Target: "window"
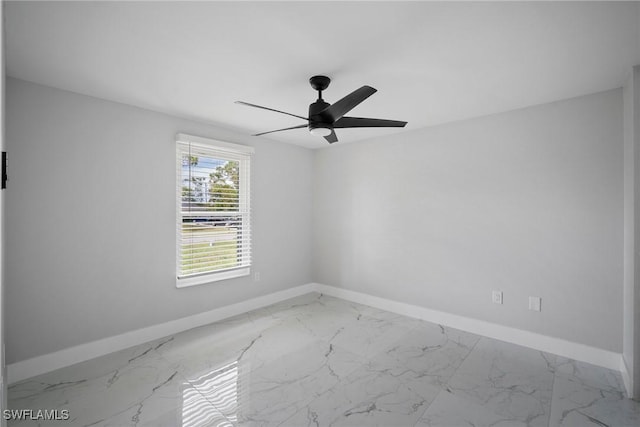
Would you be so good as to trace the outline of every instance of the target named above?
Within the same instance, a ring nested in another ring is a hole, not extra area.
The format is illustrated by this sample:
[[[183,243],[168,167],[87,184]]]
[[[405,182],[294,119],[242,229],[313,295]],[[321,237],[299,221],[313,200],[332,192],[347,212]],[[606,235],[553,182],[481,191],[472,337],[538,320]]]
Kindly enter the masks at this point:
[[[183,287],[247,275],[251,264],[250,193],[250,158],[254,148],[178,133],[177,141],[177,287]]]

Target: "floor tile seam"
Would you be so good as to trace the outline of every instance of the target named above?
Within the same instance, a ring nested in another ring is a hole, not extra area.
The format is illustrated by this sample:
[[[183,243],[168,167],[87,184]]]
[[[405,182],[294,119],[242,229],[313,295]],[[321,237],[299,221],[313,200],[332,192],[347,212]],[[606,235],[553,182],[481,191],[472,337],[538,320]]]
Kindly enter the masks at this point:
[[[447,326],[443,324],[430,321],[418,318],[419,317],[404,316],[416,321],[414,326],[409,329],[412,331],[419,328],[423,326],[422,323],[426,323],[440,327],[448,328],[447,327]]]
[[[450,385],[450,381],[457,373],[467,359],[476,349],[482,340],[490,341],[494,341],[494,339],[488,337],[480,336],[480,337],[466,356],[462,360],[459,365],[447,381],[445,387],[444,392],[448,392],[452,394],[458,398],[471,403],[478,403],[463,394],[461,395],[454,392]],[[555,373],[554,373],[551,390],[551,394],[548,401],[547,422],[547,427],[549,426],[550,422],[551,413],[551,409],[553,402],[553,391],[555,384]],[[492,413],[501,418],[505,416],[492,410],[491,411]]]
[[[307,406],[302,407],[297,411],[294,412],[289,416],[285,419],[278,423],[276,426],[277,427],[284,425],[288,425],[285,423],[302,411],[307,410],[309,410],[309,407],[313,401],[320,397],[318,395],[316,398],[310,401],[305,405]]]
[[[370,361],[373,358],[377,356],[379,352],[374,354],[370,356],[369,355],[365,356],[359,354],[349,350],[343,346],[335,343],[333,341],[336,337],[341,328],[337,328],[333,334],[324,336],[317,336],[318,341],[326,344],[332,346],[336,347],[344,351],[355,355],[364,358],[366,362]]]
[[[368,363],[391,348],[411,334],[414,331],[421,326],[419,322],[416,322],[415,324],[409,327],[390,344],[386,346],[380,351],[373,354],[370,356],[364,358]],[[436,399],[439,394],[446,390],[439,386],[440,390],[434,399],[427,404],[414,425],[416,425]],[[449,380],[475,348],[482,337],[480,337],[461,361],[460,364],[452,374],[447,379],[447,386]],[[330,392],[341,384],[345,380],[341,378],[339,382],[322,394],[323,395]],[[392,318],[387,320],[376,318],[366,314],[361,315],[378,320],[384,320],[389,322],[393,322]],[[438,325],[437,323],[431,322],[426,322],[434,325]],[[355,372],[359,368],[355,368],[351,373]],[[421,395],[413,391],[417,396]],[[321,396],[317,396],[315,400]],[[361,364],[361,367],[366,364]]]
[[[365,361],[358,366],[347,373],[341,376],[335,384],[320,394],[316,396],[307,403],[306,406],[297,411],[285,420],[279,425],[283,424],[297,414],[304,410],[307,410],[314,402],[335,391],[335,390],[348,382],[348,376],[360,369],[365,367],[375,357],[383,352],[379,352],[370,357],[362,357]],[[435,398],[430,402],[429,402],[419,416],[416,424],[435,400]],[[423,399],[421,395],[417,392],[408,388],[410,392]],[[332,345],[328,340],[322,339],[325,343]],[[443,390],[441,387],[438,396]],[[348,351],[339,346],[336,347]]]
[[[216,410],[221,417],[222,417],[231,424],[232,424],[231,420],[230,420],[225,412],[202,393],[199,389],[189,382],[190,386],[195,390],[198,395]],[[181,408],[184,406],[180,405],[175,407],[177,408]]]
[[[442,387],[437,387],[440,389],[438,393],[436,395],[425,407],[417,418],[415,424],[414,422],[414,427],[418,424],[423,417],[426,412],[431,406],[435,401],[440,394],[444,391]],[[426,398],[425,400],[422,395],[416,391],[413,390],[409,387],[406,388],[422,399],[426,402]]]
[[[153,348],[154,343],[158,340],[153,340],[146,344],[152,345],[145,354],[149,357],[150,356],[155,357],[164,362],[169,367],[175,367],[178,362],[170,360],[162,353]],[[176,373],[180,379],[191,386],[204,398],[213,405],[216,409],[222,413],[219,407],[212,402],[203,395],[193,382],[188,380],[177,368]],[[102,377],[105,377],[111,375],[112,371],[94,378],[92,377],[93,380],[98,380]],[[82,395],[73,400],[77,402],[85,400],[86,395]],[[134,403],[138,404],[149,398],[151,396],[148,396]],[[136,364],[142,364],[147,363],[141,360],[136,361],[132,363]],[[58,406],[62,409],[67,405],[63,404]],[[255,322],[249,319],[250,323],[255,326]],[[165,341],[169,336],[161,338]],[[278,325],[273,325],[268,328],[276,327]],[[125,366],[132,366],[130,362]],[[218,322],[212,322],[213,325]]]
[[[321,396],[328,392],[341,383],[346,380],[347,377],[359,369],[363,368],[370,360],[370,359],[353,352],[349,350],[338,344],[334,344],[326,338],[319,338],[318,342],[331,348],[338,349],[342,352],[355,356],[360,359],[360,357],[364,361],[358,363],[356,367],[338,376],[336,376],[337,382],[332,386],[323,392],[313,398],[307,405],[317,399]],[[324,367],[329,365],[327,358],[326,363],[317,370],[313,372],[316,373]]]
[[[89,424],[83,424],[83,426],[100,426],[122,415],[131,409],[142,404],[152,396],[151,394],[141,399],[136,401],[130,405],[123,409],[121,409],[117,412],[103,419],[98,421],[94,421],[93,423]],[[74,420],[73,413],[70,413],[70,420]],[[37,425],[40,426],[40,424]]]
[[[182,375],[178,369],[178,374],[183,381],[187,382],[191,386],[208,402],[233,426],[233,423],[228,417],[222,409],[203,394],[197,386],[191,381],[183,375]],[[252,367],[249,372],[253,372],[264,367],[264,366],[274,361],[272,361],[259,366]],[[292,382],[290,385],[298,384],[303,382],[305,378],[299,378]],[[171,362],[160,354],[160,357],[166,362],[173,365],[180,362]],[[324,392],[319,395],[311,399],[307,404],[308,405],[313,401],[325,393]],[[343,377],[339,378],[337,382],[334,386],[338,384],[347,376],[345,374]],[[329,345],[335,345],[323,339],[319,340]],[[340,346],[336,346],[344,351],[348,351]],[[350,373],[358,369],[362,364],[350,372]],[[219,387],[215,390],[211,390],[214,392],[220,389]],[[290,416],[292,416],[298,412],[296,411]],[[276,327],[279,325],[274,325],[270,327]],[[333,386],[331,388],[325,391],[329,391]],[[316,374],[315,370],[313,374]],[[287,420],[290,418],[289,416]]]
[[[464,363],[476,349],[481,340],[485,338],[486,337],[480,336],[479,337],[479,338],[474,344],[466,355],[462,359],[458,365],[447,379],[444,385],[446,389],[451,389],[450,383],[452,378],[456,375]]]
[[[612,387],[602,383],[595,381],[594,382],[580,378],[578,376],[571,374],[561,373],[556,376],[562,380],[574,382],[577,382],[582,389],[587,389],[594,392],[601,393],[617,394],[624,400],[636,401],[627,398],[624,390],[617,388]],[[555,383],[555,376],[554,378],[554,385]]]
[[[570,400],[570,403],[578,405],[577,407],[571,408],[567,411],[563,411],[561,421],[565,418],[568,413],[574,412],[584,417],[588,417],[589,419],[593,419],[590,416],[582,412],[581,410],[589,408],[602,398],[605,396],[601,396],[601,398],[597,398],[590,403],[585,406],[579,406],[581,404],[567,397],[564,398]],[[603,391],[596,387],[592,387],[581,382],[580,383],[580,387],[583,389],[579,392],[583,392],[585,388],[590,389],[593,391]],[[610,425],[602,423],[598,418],[592,417],[598,424],[605,425]],[[620,425],[619,427],[628,427],[625,425]],[[569,380],[566,377],[562,379]],[[619,426],[611,426],[613,427],[617,427]],[[549,420],[550,427],[551,425]]]
[[[226,415],[221,408],[220,408],[205,396],[195,384],[182,374],[178,368],[176,368],[175,374],[180,378],[182,382],[189,384],[202,398],[214,407],[218,411],[221,416],[231,424],[233,424]],[[171,366],[178,364],[179,366],[179,362],[172,362],[167,359],[160,353],[155,349],[151,350],[163,361]]]
[[[263,369],[271,364],[277,361],[277,359],[272,360],[268,360],[251,367],[248,371],[252,373],[260,369]],[[342,351],[358,356],[357,354],[353,353],[339,345],[334,344],[325,339],[321,338],[317,338],[317,341],[327,345],[327,346],[333,346],[338,348]],[[166,363],[170,365],[174,365],[182,363],[179,361],[172,361],[164,356],[162,353],[156,352],[159,357]],[[180,373],[180,371],[178,370],[180,377],[193,386],[197,387],[194,382],[190,380]],[[300,378],[291,384],[297,383],[304,380],[304,378]],[[311,373],[314,375],[321,367]],[[279,325],[275,325],[268,328],[276,327]],[[217,391],[219,388],[212,390],[213,391]],[[231,357],[230,356],[230,360],[235,358]],[[263,332],[262,330],[258,336]]]
[[[615,386],[609,384],[598,380],[594,380],[584,379],[574,374],[570,373],[556,372],[554,374],[554,383],[556,377],[567,380],[571,380],[579,382],[583,386],[595,390],[612,393],[618,393],[626,397],[626,391],[618,384]]]
[[[558,373],[557,371],[557,367],[553,367],[553,379],[552,383],[550,400],[549,409],[549,413],[547,419],[547,426],[549,427],[551,424],[551,415],[553,412],[554,403],[556,400],[556,381]]]
[[[72,402],[82,401],[88,397],[86,393],[83,393],[78,396],[70,401],[65,400],[65,401],[55,407],[41,408],[34,408],[31,404],[27,407],[23,407],[23,405],[12,406],[12,403],[19,403],[27,399],[31,399],[38,401],[37,395],[42,395],[46,393],[61,393],[63,390],[58,390],[54,392],[49,392],[42,390],[28,396],[17,398],[12,398],[9,396],[7,396],[7,409],[11,410],[32,409],[65,409],[65,406]],[[9,391],[8,395],[12,394]]]
[[[447,392],[444,388],[440,387],[440,390],[430,403],[427,406],[420,416],[416,421],[412,427],[416,427],[421,421],[424,417],[429,408],[433,405],[441,394]]]
[[[377,320],[388,321],[394,321],[399,318],[406,319],[413,321],[419,321],[420,319],[414,317],[408,316],[391,311],[375,308],[377,307],[365,306],[378,312],[363,312],[356,310],[356,313],[362,316]],[[383,319],[375,316],[381,314],[396,316],[392,319]]]
[[[408,330],[403,333],[399,335],[397,339],[393,340],[393,342],[392,343],[388,345],[383,347],[376,355],[376,356],[386,352],[388,350],[394,347],[401,341],[405,339],[412,331],[413,330]]]
[[[102,374],[93,374],[86,378],[82,378],[82,384],[86,383],[95,382],[97,387],[108,389],[111,385],[108,378],[112,379],[119,373],[126,369],[133,369],[145,366],[145,362],[136,358],[136,361],[130,360],[125,364]],[[73,404],[81,404],[86,401],[90,401],[93,397],[94,393],[81,393],[71,398],[66,396],[65,401],[53,407],[32,407],[32,405],[25,409],[45,409],[49,410],[53,409],[60,410],[67,409]],[[159,358],[166,363],[166,360],[159,355],[152,347],[144,353],[146,359],[151,355]],[[153,393],[149,395],[137,400],[125,410],[130,408],[143,402],[151,397]],[[59,389],[57,390],[48,392],[44,390],[38,394],[53,393],[62,393],[69,389]],[[122,411],[108,417],[104,421],[108,420],[119,415],[124,411]],[[28,379],[27,382],[33,379]],[[21,400],[26,398],[16,399]]]
[[[524,421],[516,415],[514,416],[510,414],[501,413],[500,411],[496,411],[495,408],[490,408],[486,407],[485,403],[479,402],[468,396],[464,394],[460,394],[456,393],[452,390],[445,388],[443,388],[436,398],[432,403],[435,402],[438,396],[443,393],[449,393],[455,398],[465,402],[470,405],[479,407],[499,420],[498,424],[502,425],[503,422],[513,421],[520,425]],[[547,422],[547,427],[550,425]]]
[[[366,360],[370,361],[392,348],[399,342],[409,335],[412,331],[420,325],[416,325],[416,326],[408,328],[403,332],[396,337],[391,343],[387,345],[382,347],[379,351],[374,353],[370,356],[365,356]],[[367,315],[362,314],[364,316],[378,320],[382,319],[377,319]],[[393,320],[385,320],[385,321],[393,323]]]
[[[10,384],[7,388],[8,395],[12,394],[12,389],[21,385],[33,382],[50,385],[49,382],[41,380],[40,378],[49,376],[59,371],[64,371],[72,369],[76,365],[81,365],[105,357],[110,357],[123,351],[129,350],[137,347],[144,348],[150,346],[147,350],[138,355],[133,357],[127,361],[119,364],[111,370],[101,373],[96,373],[94,369],[89,370],[88,375],[78,379],[73,380],[70,382],[79,382],[86,383],[94,381],[99,381],[104,378],[111,376],[117,372],[121,372],[132,367],[141,366],[148,353],[152,352],[154,342],[159,340],[153,340],[141,344],[135,345],[121,351],[117,351],[81,362],[67,366],[22,380],[16,383]],[[63,376],[60,378],[68,378]],[[42,393],[46,392],[43,389]]]
[[[347,377],[359,369],[365,366],[369,359],[365,359],[366,362],[361,364],[357,367],[352,370],[348,373],[341,376],[336,383],[326,390],[319,394],[315,396],[305,404],[305,406],[301,408],[285,420],[282,421],[279,425],[285,424],[287,421],[299,413],[303,411],[308,411],[312,404],[320,399],[326,395],[330,394],[339,387],[347,382]],[[325,340],[324,341],[331,345],[331,343]]]

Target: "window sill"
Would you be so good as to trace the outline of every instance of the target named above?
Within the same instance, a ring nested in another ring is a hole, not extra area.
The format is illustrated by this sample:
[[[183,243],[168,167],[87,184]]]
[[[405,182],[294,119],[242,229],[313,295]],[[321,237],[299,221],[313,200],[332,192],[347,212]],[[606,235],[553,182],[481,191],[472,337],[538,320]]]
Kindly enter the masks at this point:
[[[250,275],[250,267],[245,267],[245,268],[223,271],[200,276],[183,278],[178,278],[176,281],[176,287],[181,288],[205,284],[239,277]]]

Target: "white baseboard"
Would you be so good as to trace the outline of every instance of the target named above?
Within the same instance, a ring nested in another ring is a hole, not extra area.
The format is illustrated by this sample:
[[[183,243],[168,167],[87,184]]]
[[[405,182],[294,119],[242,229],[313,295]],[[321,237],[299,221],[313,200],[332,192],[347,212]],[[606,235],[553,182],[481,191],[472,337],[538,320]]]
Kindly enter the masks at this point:
[[[217,321],[301,295],[317,292],[407,316],[425,320],[484,336],[589,363],[621,372],[629,395],[630,376],[621,354],[557,338],[453,314],[430,309],[318,283],[310,283],[191,316],[136,330],[14,363],[7,366],[7,382],[11,384],[25,379],[133,346]]]
[[[412,317],[462,330],[483,336],[547,352],[599,366],[619,371],[622,358],[621,354],[532,332],[483,321],[417,306],[331,286],[316,284],[316,291],[324,294],[378,308],[395,313]]]
[[[298,296],[314,292],[316,284],[307,284],[254,298],[249,300],[190,316],[83,344],[7,365],[7,382],[10,384],[45,373],[140,344],[211,323]]]

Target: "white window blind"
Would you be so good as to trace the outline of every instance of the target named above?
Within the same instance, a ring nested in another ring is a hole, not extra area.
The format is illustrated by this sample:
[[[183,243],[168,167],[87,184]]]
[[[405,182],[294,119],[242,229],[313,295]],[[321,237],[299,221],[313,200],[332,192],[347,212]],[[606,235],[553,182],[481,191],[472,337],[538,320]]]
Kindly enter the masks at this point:
[[[250,159],[254,148],[179,133],[177,142],[177,286],[182,287],[235,277],[248,275],[251,262],[250,191]]]

